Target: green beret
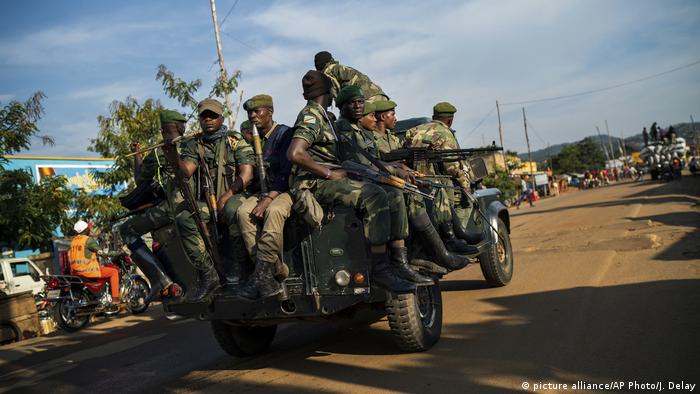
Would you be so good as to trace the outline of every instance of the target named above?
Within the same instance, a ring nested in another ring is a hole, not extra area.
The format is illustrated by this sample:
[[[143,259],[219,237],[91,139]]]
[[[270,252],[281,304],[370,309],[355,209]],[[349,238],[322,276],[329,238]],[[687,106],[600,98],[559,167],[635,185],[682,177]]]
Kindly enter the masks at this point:
[[[395,109],[397,105],[394,101],[388,100],[380,100],[374,102],[375,108],[375,112],[384,112]]]
[[[457,112],[457,108],[451,104],[447,102],[441,102],[436,104],[433,108],[433,116],[442,115],[451,115]]]
[[[253,127],[252,123],[248,120],[246,120],[241,123],[240,128],[241,131],[248,130],[252,129]]]
[[[375,104],[370,102],[368,102],[366,101],[364,105],[363,116],[366,115],[368,115],[370,113],[374,113],[376,110]]]
[[[353,85],[347,85],[340,90],[336,98],[336,106],[339,107],[348,101],[357,97],[365,97],[362,91],[359,86]]]
[[[243,105],[244,110],[249,111],[254,110],[261,107],[266,107],[273,108],[273,101],[271,96],[264,94],[260,94],[255,96],[254,96],[246,101]]]
[[[180,113],[176,111],[164,109],[165,110],[161,110],[159,115],[161,124],[179,122],[186,122],[186,118]]]

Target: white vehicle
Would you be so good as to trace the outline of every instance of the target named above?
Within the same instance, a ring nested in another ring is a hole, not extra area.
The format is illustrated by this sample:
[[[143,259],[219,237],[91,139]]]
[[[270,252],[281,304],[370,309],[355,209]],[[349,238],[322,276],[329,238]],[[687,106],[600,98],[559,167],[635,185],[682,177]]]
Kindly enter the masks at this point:
[[[32,291],[34,295],[44,290],[45,282],[41,277],[41,273],[37,266],[31,260],[24,258],[13,258],[9,259],[0,259],[0,292],[10,295],[28,291]]]

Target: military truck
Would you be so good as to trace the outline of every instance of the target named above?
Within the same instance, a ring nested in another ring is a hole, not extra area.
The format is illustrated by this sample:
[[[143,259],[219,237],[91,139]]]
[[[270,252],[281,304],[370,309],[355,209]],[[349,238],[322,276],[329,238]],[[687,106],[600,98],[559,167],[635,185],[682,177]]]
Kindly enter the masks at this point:
[[[402,350],[411,352],[428,350],[439,340],[442,327],[442,298],[439,280],[448,272],[420,252],[420,239],[407,239],[412,264],[422,273],[436,278],[433,285],[418,287],[416,293],[395,295],[373,285],[368,246],[364,236],[362,220],[354,209],[340,206],[325,206],[322,225],[314,229],[294,213],[286,223],[283,259],[290,272],[282,282],[284,291],[281,297],[252,301],[230,296],[215,295],[211,302],[195,303],[165,299],[163,305],[166,313],[210,322],[215,338],[225,351],[234,356],[252,356],[266,351],[274,338],[278,325],[287,322],[309,320],[328,320],[338,317],[352,317],[358,309],[369,307],[380,308],[385,311],[397,345]],[[513,259],[510,238],[510,218],[498,189],[481,189],[474,185],[475,209],[466,226],[469,233],[481,233],[483,240],[476,245],[481,252],[473,263],[478,263],[488,284],[492,286],[504,286],[512,279]],[[155,254],[164,264],[169,275],[187,290],[196,286],[196,275],[181,244],[177,228],[172,225],[153,232]],[[219,247],[222,259],[228,259],[227,246],[223,241]],[[482,173],[486,166],[477,166]]]

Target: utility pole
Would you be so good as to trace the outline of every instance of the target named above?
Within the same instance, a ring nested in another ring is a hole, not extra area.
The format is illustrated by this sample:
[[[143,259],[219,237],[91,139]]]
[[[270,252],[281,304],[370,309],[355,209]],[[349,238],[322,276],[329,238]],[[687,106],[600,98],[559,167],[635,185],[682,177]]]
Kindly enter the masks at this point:
[[[523,117],[524,123],[524,127],[527,147],[528,153],[528,158],[530,170],[531,185],[533,192],[537,189],[535,187],[534,174],[532,168],[532,164],[531,153],[528,134],[527,129],[527,123],[526,119],[525,110],[523,106],[522,108]]]
[[[627,153],[626,151],[624,135],[622,131],[621,130],[621,135],[620,144],[622,153],[625,158],[627,157]]]
[[[694,156],[700,155],[700,140],[698,136],[698,131],[695,125],[695,123],[692,115],[690,115],[691,123],[691,124],[693,128],[693,138],[695,147],[695,151]]]
[[[228,81],[228,75],[224,63],[220,34],[216,10],[215,0],[210,0],[211,10],[214,28],[217,50],[218,54],[218,58],[220,69],[220,76],[219,76],[222,81]],[[233,111],[232,103],[229,94],[225,92],[225,97],[226,107],[229,115],[228,118],[228,124],[229,128],[234,128],[234,121],[232,117]]]
[[[603,142],[601,134],[598,126],[596,124],[596,128],[599,139],[599,142],[604,152],[605,158],[606,156],[606,161],[609,160],[610,160],[607,150]]]
[[[549,168],[552,172],[553,170],[552,156],[551,153],[550,146],[549,142],[547,142],[547,146],[548,160]]]
[[[614,161],[615,157],[614,152],[611,140],[610,132],[608,127],[608,123],[606,119],[605,121],[605,124],[606,130],[608,137],[608,142],[611,155],[611,159],[613,159]]]
[[[503,149],[501,152],[505,169],[507,173],[509,173],[508,168],[507,161],[506,163],[505,149],[503,145],[502,125],[501,121],[500,110],[499,104],[497,99],[496,101],[496,105],[498,121],[498,127],[499,133],[500,145]]]

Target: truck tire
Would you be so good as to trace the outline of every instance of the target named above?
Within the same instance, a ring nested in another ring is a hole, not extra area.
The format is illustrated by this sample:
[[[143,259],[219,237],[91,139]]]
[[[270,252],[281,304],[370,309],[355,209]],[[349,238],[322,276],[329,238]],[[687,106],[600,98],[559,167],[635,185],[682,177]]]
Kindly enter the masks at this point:
[[[221,348],[229,354],[238,357],[244,357],[257,355],[266,352],[269,348],[274,338],[278,325],[264,326],[233,325],[225,321],[212,320],[211,324],[214,335]]]
[[[492,287],[501,287],[507,285],[511,280],[513,273],[513,264],[512,247],[507,228],[504,222],[499,217],[498,222],[498,232],[500,237],[497,237],[496,242],[491,244],[484,253],[479,256],[480,264],[482,272],[488,284]],[[501,236],[505,240],[505,244],[501,239]]]
[[[395,342],[400,349],[407,352],[418,352],[430,349],[440,338],[442,326],[442,301],[439,283],[429,286],[419,286],[416,293],[392,295],[385,305],[390,328],[394,336]]]

